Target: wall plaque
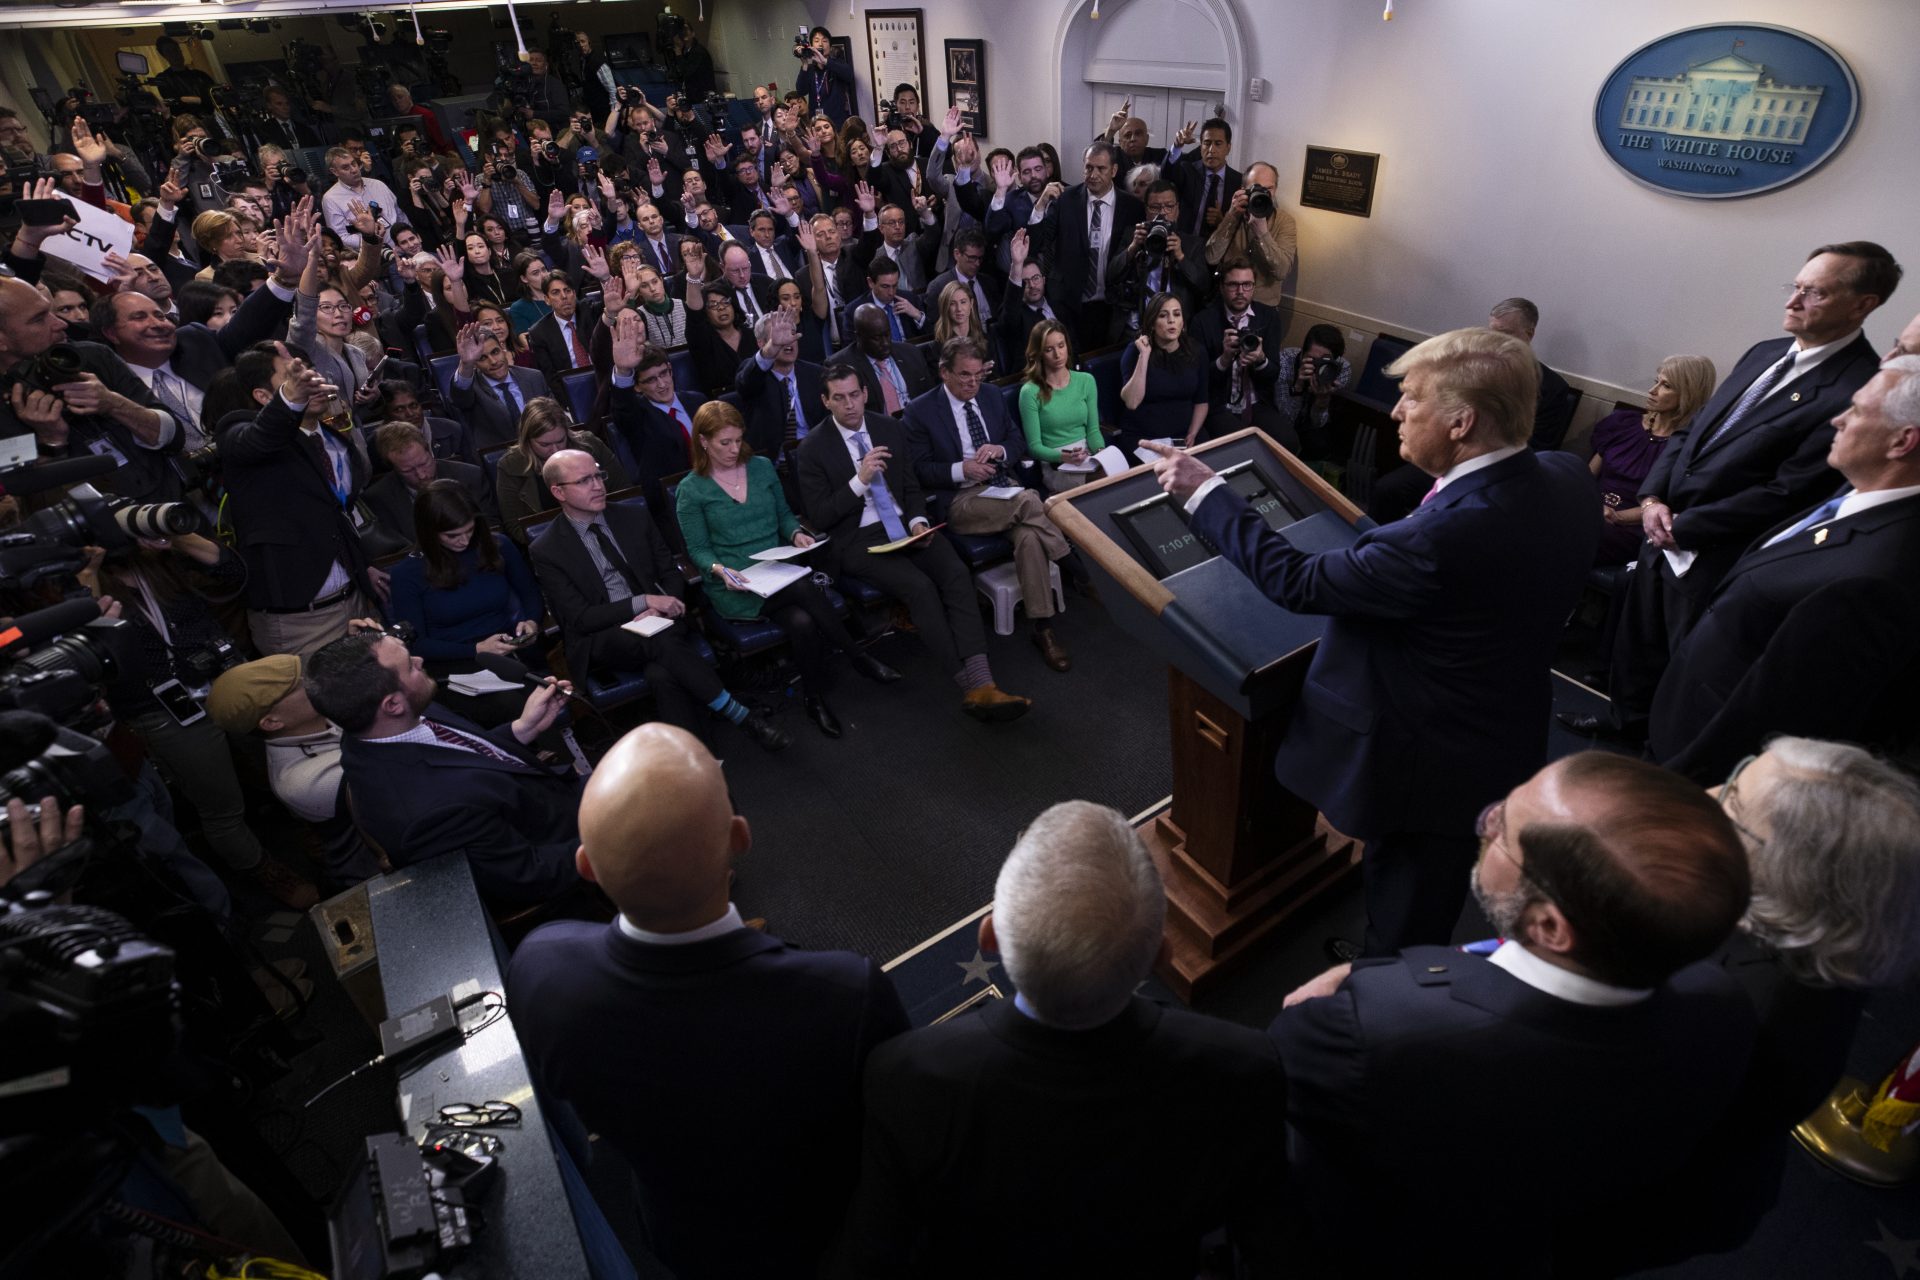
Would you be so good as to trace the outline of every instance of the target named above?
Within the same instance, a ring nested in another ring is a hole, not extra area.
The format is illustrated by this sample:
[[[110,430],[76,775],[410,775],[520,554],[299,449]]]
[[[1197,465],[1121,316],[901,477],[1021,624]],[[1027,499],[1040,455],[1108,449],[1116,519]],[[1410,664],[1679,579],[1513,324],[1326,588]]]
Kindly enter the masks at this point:
[[[1324,209],[1365,217],[1370,216],[1379,164],[1378,154],[1309,146],[1307,150],[1300,197],[1301,207]]]

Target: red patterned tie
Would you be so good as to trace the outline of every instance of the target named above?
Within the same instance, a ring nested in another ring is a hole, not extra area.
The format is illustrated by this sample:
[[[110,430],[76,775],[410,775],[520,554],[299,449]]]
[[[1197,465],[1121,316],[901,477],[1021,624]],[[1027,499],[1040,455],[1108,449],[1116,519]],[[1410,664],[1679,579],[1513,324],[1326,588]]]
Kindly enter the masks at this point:
[[[423,718],[422,722],[439,742],[450,747],[468,751],[498,762],[525,767],[524,762],[494,747],[483,739],[461,733],[439,722]]]

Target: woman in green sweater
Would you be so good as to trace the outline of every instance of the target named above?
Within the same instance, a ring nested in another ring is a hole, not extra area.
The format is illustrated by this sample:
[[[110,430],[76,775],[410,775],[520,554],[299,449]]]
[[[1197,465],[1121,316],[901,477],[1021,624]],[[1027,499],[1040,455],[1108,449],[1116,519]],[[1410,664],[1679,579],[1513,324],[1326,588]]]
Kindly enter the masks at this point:
[[[1091,373],[1073,371],[1069,336],[1064,326],[1055,320],[1043,320],[1032,328],[1027,347],[1024,380],[1019,396],[1019,409],[1029,453],[1041,462],[1047,489],[1057,493],[1085,483],[1095,474],[1060,470],[1060,463],[1084,463],[1104,446],[1099,420],[1097,388]]]
[[[828,737],[841,737],[841,725],[823,700],[827,649],[841,650],[859,674],[881,683],[897,680],[900,674],[858,648],[821,588],[806,575],[764,598],[740,582],[736,574],[755,565],[753,553],[788,544],[804,548],[815,543],[789,507],[772,463],[756,457],[744,439],[744,421],[736,407],[715,399],[701,406],[694,415],[692,471],[679,485],[675,498],[678,521],[692,562],[706,573],[708,601],[722,618],[745,620],[763,615],[784,629],[792,644],[807,714]]]

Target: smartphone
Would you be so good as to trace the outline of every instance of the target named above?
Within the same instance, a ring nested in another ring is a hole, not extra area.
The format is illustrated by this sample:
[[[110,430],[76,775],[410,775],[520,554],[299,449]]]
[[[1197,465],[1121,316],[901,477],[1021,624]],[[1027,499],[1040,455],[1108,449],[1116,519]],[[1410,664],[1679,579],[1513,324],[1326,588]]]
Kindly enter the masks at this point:
[[[22,199],[15,202],[23,223],[28,226],[55,226],[70,217],[78,221],[78,216],[70,200],[63,196],[44,200]]]
[[[181,727],[187,726],[206,718],[206,711],[202,702],[177,680],[169,680],[151,687],[153,695]]]

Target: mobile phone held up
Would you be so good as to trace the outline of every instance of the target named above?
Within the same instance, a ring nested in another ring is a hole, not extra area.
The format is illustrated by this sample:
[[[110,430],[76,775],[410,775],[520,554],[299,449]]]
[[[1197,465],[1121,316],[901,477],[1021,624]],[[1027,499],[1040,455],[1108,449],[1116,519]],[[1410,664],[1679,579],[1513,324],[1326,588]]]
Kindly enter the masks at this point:
[[[25,226],[57,226],[66,218],[78,219],[78,214],[70,200],[63,196],[44,200],[22,199],[15,203]]]

